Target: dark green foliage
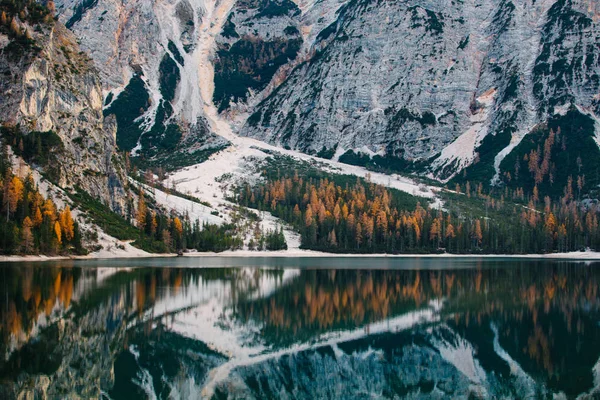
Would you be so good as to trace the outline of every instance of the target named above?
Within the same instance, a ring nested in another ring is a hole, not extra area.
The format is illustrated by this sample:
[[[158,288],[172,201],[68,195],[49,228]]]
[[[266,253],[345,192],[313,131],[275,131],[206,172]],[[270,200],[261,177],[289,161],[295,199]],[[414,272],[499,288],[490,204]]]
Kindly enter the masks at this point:
[[[134,75],[125,89],[104,113],[106,115],[114,114],[117,120],[118,129],[117,132],[117,144],[120,149],[126,151],[130,151],[136,146],[142,131],[140,127],[140,122],[134,121],[145,112],[149,107],[150,98],[145,86],[144,82],[139,75]]]
[[[336,148],[326,149],[328,148],[324,147],[317,153],[317,157],[323,158],[326,159],[332,159],[335,154],[336,150]]]
[[[336,21],[324,29],[317,35],[316,40],[317,42],[327,40],[330,36],[335,34],[337,30],[338,23]]]
[[[464,50],[467,46],[469,44],[470,36],[471,35],[467,35],[459,44],[458,49],[460,50]]]
[[[65,24],[68,29],[72,28],[76,23],[80,21],[85,13],[90,9],[94,8],[97,4],[99,0],[83,0],[76,6],[71,18]]]
[[[284,16],[296,16],[300,15],[300,10],[294,2],[290,0],[240,0],[237,5],[240,9],[251,8],[258,10],[254,17],[255,19],[262,18],[272,18]]]
[[[173,151],[177,146],[181,140],[182,134],[181,130],[177,124],[167,122],[173,113],[173,108],[171,103],[175,96],[175,92],[180,79],[180,73],[179,68],[175,61],[166,53],[161,62],[159,69],[160,74],[159,81],[162,98],[156,112],[154,124],[141,138],[142,150],[143,157],[152,157],[160,153],[167,151]]]
[[[187,248],[195,249],[201,252],[221,252],[233,249],[240,249],[243,245],[242,240],[235,235],[236,227],[232,224],[228,224],[220,226],[207,224],[201,226],[197,222],[194,226],[186,228],[186,240]]]
[[[248,117],[247,122],[248,125],[252,127],[257,127],[258,125],[261,121],[262,115],[262,111],[260,110],[258,110]]]
[[[405,173],[412,171],[416,171],[422,167],[419,163],[409,161],[399,156],[389,153],[382,156],[382,155],[377,154],[372,157],[366,154],[354,151],[349,149],[347,152],[340,156],[339,161],[346,164],[361,166],[373,171],[388,173],[400,172]]]
[[[515,74],[513,74],[510,78],[502,99],[502,103],[504,103],[516,98],[519,92],[519,83],[520,85],[519,77]]]
[[[291,36],[295,36],[300,34],[299,30],[294,26],[289,26],[284,29],[284,33],[287,35]]]
[[[409,9],[411,12],[411,18],[412,24],[411,28],[414,29],[425,26],[425,32],[429,32],[434,35],[438,35],[443,34],[443,16],[432,11],[418,6],[416,7],[412,7]],[[425,11],[425,17],[421,16],[419,11]]]
[[[279,67],[296,58],[298,52],[302,44],[302,38],[296,38],[285,41],[279,39],[267,42],[255,37],[245,36],[235,43],[228,49],[223,47],[217,51],[218,58],[215,64],[215,85],[214,100],[219,106],[219,111],[223,111],[228,107],[231,100],[236,101],[245,100],[249,89],[259,91],[265,88]]]
[[[81,189],[70,195],[75,204],[88,216],[107,234],[121,240],[133,240],[139,238],[139,231],[134,227],[123,217],[115,213],[109,208],[93,197]]]
[[[179,69],[177,65],[173,59],[166,53],[163,58],[160,64],[159,68],[160,78],[159,77],[160,91],[164,100],[171,102],[174,98],[177,85],[180,79],[180,74]],[[178,52],[175,54],[179,54]]]
[[[222,150],[226,149],[229,145],[222,145],[220,146],[210,147],[194,151],[188,151],[187,149],[178,147],[174,150],[169,152],[165,152],[152,157],[147,158],[143,155],[137,158],[133,159],[134,163],[138,168],[142,169],[162,167],[166,172],[170,172],[188,166],[201,163],[205,161],[213,154],[217,153]],[[170,137],[175,138],[175,136]]]
[[[570,177],[573,190],[577,184],[578,177],[585,177],[585,181],[580,193],[586,193],[595,189],[600,182],[600,151],[595,140],[594,121],[589,117],[572,108],[565,116],[557,115],[549,120],[547,125],[541,126],[526,136],[522,141],[503,161],[500,166],[503,182],[511,188],[521,187],[530,192],[537,185],[541,197],[547,195],[553,198],[557,198],[563,194]],[[537,153],[538,160],[536,168],[531,168],[529,160],[533,152]],[[552,146],[546,150],[546,145],[551,131],[555,134]],[[548,160],[548,166],[544,172],[543,160],[546,156]],[[536,171],[539,178],[543,174],[542,180],[536,181]],[[520,167],[517,174],[517,163]],[[507,177],[510,172],[510,181]]]
[[[184,64],[184,60],[175,44],[171,41],[169,39],[168,48],[169,50],[173,55],[175,59],[179,64],[183,66]]]
[[[235,29],[236,27],[232,20],[232,19],[235,14],[234,12],[231,12],[226,22],[223,27],[221,35],[226,38],[239,38],[239,36]]]
[[[511,0],[503,0],[498,8],[493,20],[493,24],[497,29],[499,34],[506,32],[511,24],[514,16],[515,7]]]
[[[6,138],[7,143],[11,144],[13,151],[27,162],[41,167],[44,171],[48,179],[57,182],[60,178],[60,163],[64,149],[64,145],[58,135],[54,131],[40,132],[36,131],[24,134],[17,128],[0,127],[0,135]]]
[[[112,101],[114,97],[114,94],[111,92],[110,91],[106,98],[104,102],[105,107],[106,106],[109,105]]]
[[[407,122],[419,122],[423,129],[424,127],[437,125],[437,120],[434,114],[430,111],[426,111],[421,114],[411,112],[411,111],[406,108],[402,108],[396,111],[395,107],[390,107],[385,110],[386,116],[393,115],[391,119],[389,120],[387,130],[390,132],[396,132]]]
[[[352,150],[348,150],[348,151],[339,157],[339,161],[346,164],[366,167],[371,161],[371,157],[367,154],[361,153],[360,152],[356,153]]]
[[[516,129],[512,127],[507,127],[494,134],[490,134],[485,137],[480,145],[476,150],[477,156],[474,162],[454,177],[450,183],[465,183],[468,181],[487,184],[488,185],[496,173],[494,165],[495,159],[499,151],[509,145],[513,134]],[[449,168],[446,177],[457,171],[453,168]],[[440,176],[444,177],[444,172],[440,172]]]
[[[153,157],[159,154],[165,154],[164,151],[173,151],[181,141],[182,133],[178,125],[171,123],[165,126],[165,122],[173,112],[171,104],[162,100],[156,112],[155,123],[152,128],[142,136],[141,143],[143,148],[142,155],[145,157]]]
[[[283,232],[283,228],[278,229],[280,230],[270,231],[265,235],[265,242],[266,250],[271,251],[287,250],[288,248]]]

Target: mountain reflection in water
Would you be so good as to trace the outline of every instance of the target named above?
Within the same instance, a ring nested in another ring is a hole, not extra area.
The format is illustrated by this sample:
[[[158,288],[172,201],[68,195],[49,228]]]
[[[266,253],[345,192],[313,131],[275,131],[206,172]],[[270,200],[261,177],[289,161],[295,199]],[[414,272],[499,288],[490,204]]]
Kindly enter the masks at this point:
[[[0,267],[0,330],[2,353],[0,360],[0,398],[104,398],[108,399],[161,398],[548,398],[596,398],[600,396],[600,355],[599,292],[600,264],[522,260],[442,261],[435,267],[411,268],[417,261],[403,260],[395,270],[389,260],[370,259],[371,269],[329,269],[331,260],[316,259],[303,262],[263,260],[263,266],[242,260],[209,268],[179,268],[176,260],[127,262],[123,268],[93,263],[61,262],[54,264],[6,264]]]

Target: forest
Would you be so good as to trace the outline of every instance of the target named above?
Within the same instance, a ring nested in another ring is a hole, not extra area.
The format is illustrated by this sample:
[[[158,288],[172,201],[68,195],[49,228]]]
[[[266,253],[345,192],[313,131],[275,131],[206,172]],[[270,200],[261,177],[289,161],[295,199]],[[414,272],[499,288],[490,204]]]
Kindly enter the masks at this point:
[[[31,174],[27,175],[24,179],[14,174],[8,161],[6,146],[2,146],[0,158],[0,197],[2,208],[2,215],[0,219],[0,253],[5,254],[46,254],[50,255],[65,254],[85,254],[86,252],[82,244],[82,238],[78,223],[73,218],[69,204],[60,210],[51,197],[44,196],[39,190]]]
[[[315,170],[287,173],[280,170],[264,170],[264,182],[254,185],[246,183],[237,187],[236,200],[240,205],[267,211],[289,223],[301,233],[302,248],[306,249],[345,253],[402,253],[509,254],[548,253],[600,248],[597,204],[578,202],[575,197],[576,183],[570,178],[562,196],[554,201],[548,197],[540,198],[537,189],[527,195],[522,188],[512,189],[507,187],[485,192],[482,185],[472,188],[469,182],[464,185],[457,184],[454,190],[444,189],[439,193],[444,201],[444,209],[436,210],[429,208],[423,199],[378,185],[366,180],[338,175],[323,176]]]
[[[155,190],[152,186],[131,185],[130,190],[137,191],[137,196],[130,196],[126,215],[117,214],[82,190],[64,191],[69,200],[60,209],[52,196],[42,194],[32,175],[22,176],[14,171],[8,155],[8,146],[3,145],[0,150],[0,254],[9,255],[82,255],[102,249],[98,239],[99,235],[95,225],[116,239],[132,241],[132,245],[150,253],[177,253],[192,249],[202,252],[219,252],[244,248],[244,238],[249,237],[248,250],[282,250],[287,248],[282,228],[272,231],[262,231],[258,215],[241,208],[234,213],[231,222],[222,225],[202,224],[198,221],[193,221],[186,215],[178,215],[157,205],[147,191]],[[56,146],[54,142],[34,140],[52,133],[33,133],[25,138],[36,146],[17,146],[17,153],[27,157],[29,151],[33,153],[28,159],[40,162],[42,156],[50,154],[50,147]],[[84,233],[80,228],[77,218],[90,223]],[[52,173],[41,177],[52,182]],[[143,182],[144,177],[137,177]]]

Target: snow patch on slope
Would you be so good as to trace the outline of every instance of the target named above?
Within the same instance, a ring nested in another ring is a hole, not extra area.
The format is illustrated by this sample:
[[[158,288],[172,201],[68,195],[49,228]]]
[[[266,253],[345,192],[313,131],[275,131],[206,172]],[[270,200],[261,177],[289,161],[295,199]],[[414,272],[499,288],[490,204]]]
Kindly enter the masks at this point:
[[[130,182],[142,187],[147,194],[154,199],[157,204],[178,215],[183,216],[188,215],[191,222],[200,221],[201,225],[203,223],[215,224],[220,225],[227,222],[225,218],[212,214],[215,210],[214,208],[189,200],[173,194],[170,194],[158,189],[150,187],[147,185],[136,182],[130,179]]]
[[[459,171],[473,162],[476,155],[475,150],[488,133],[489,127],[489,119],[490,113],[497,91],[496,89],[491,89],[476,99],[480,106],[480,108],[470,116],[471,126],[469,129],[443,150],[438,158],[433,163],[433,169],[438,171],[444,169],[445,167],[452,166],[455,172],[451,176],[443,181],[447,181]]]

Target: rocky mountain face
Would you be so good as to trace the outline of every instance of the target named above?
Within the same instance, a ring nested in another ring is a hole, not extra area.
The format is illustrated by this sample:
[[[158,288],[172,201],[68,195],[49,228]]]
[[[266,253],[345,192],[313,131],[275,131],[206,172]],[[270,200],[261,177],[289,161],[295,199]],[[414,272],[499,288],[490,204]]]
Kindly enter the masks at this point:
[[[488,178],[499,172],[500,161],[536,126],[573,105],[583,112],[597,116],[600,111],[598,99],[600,73],[598,23],[600,16],[597,3],[588,1],[435,1],[350,1],[341,8],[334,23],[320,33],[313,47],[321,49],[309,60],[301,64],[275,92],[259,105],[242,130],[242,134],[316,153],[324,148],[335,150],[339,155],[350,149],[410,160],[428,160],[426,167],[439,178],[447,178],[474,162],[483,161],[495,168]],[[485,155],[479,150],[485,142]]]
[[[240,134],[309,153],[355,162],[366,157],[382,167],[418,171],[445,181],[457,175],[487,182],[514,184],[519,168],[502,162],[516,150],[530,133],[545,129],[550,119],[564,116],[571,108],[583,127],[596,126],[600,112],[600,6],[594,0],[448,0],[440,1],[418,0],[389,1],[351,0],[294,1],[288,0],[186,0],[153,2],[113,0],[57,0],[59,19],[73,30],[104,76],[105,114],[115,114],[119,125],[117,140],[123,150],[180,153],[184,142],[189,164],[198,160],[190,154],[225,144],[217,139],[214,118],[225,118],[238,127]],[[585,142],[596,140],[599,130],[585,128]],[[599,153],[597,146],[588,154],[572,154],[589,160]]]
[[[103,94],[97,70],[87,55],[81,51],[72,32],[59,23],[43,23],[34,25],[15,17],[14,23],[26,36],[16,38],[0,32],[0,75],[4,76],[0,81],[0,119],[4,137],[17,152],[54,153],[46,165],[37,165],[63,188],[81,188],[120,213],[125,210],[124,174],[117,155],[116,142],[116,123],[113,117],[105,119],[102,113]],[[36,135],[37,141],[30,143],[32,132]],[[35,146],[34,151],[23,147]]]
[[[182,157],[189,163],[202,160],[208,148],[219,148],[225,145],[225,141],[212,135],[204,110],[205,99],[211,97],[205,93],[212,92],[212,64],[206,60],[214,43],[215,30],[219,32],[231,8],[227,1],[206,3],[199,1],[156,2],[111,0],[107,1],[97,1],[61,0],[56,2],[59,19],[79,37],[82,47],[94,60],[103,77],[105,100],[104,115],[115,115],[118,127],[117,143],[121,149],[150,158],[160,154],[179,166],[176,154],[183,153]]]

